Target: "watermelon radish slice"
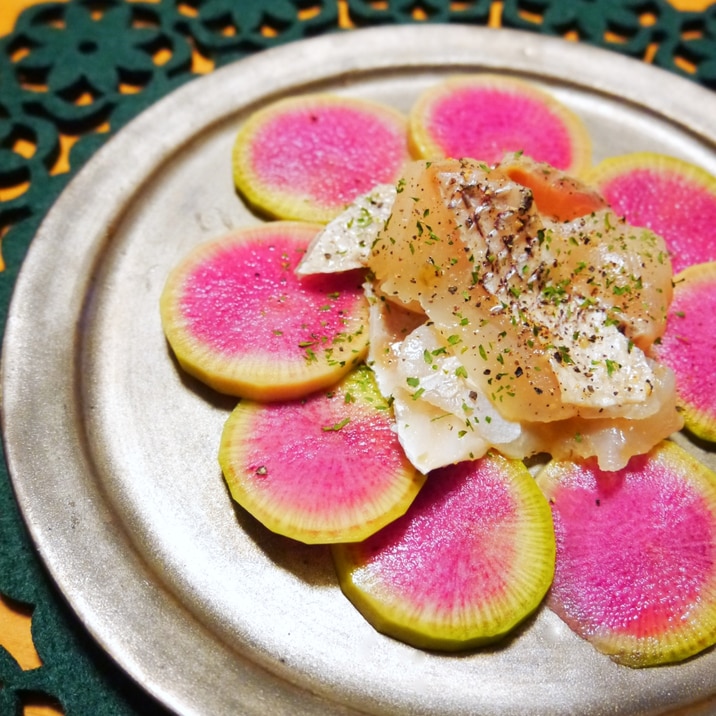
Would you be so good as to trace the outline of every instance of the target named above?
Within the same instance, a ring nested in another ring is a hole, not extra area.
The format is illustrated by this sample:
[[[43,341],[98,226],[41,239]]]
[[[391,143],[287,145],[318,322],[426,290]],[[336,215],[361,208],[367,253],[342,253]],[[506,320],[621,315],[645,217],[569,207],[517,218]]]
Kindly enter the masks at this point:
[[[425,90],[414,104],[409,115],[409,145],[414,156],[428,159],[449,158],[471,158],[491,164],[498,163],[506,153],[521,152],[539,162],[544,162],[569,173],[579,174],[591,164],[591,138],[581,119],[552,95],[532,84],[515,78],[490,74],[452,77]]]
[[[664,441],[648,455],[633,457],[628,466],[617,472],[601,472],[594,463],[551,462],[537,475],[537,482],[552,505],[557,546],[555,574],[547,604],[578,634],[615,661],[635,668],[680,661],[701,651],[716,642],[716,474],[671,441]]]
[[[295,222],[274,222],[239,231],[196,248],[175,267],[169,275],[160,299],[161,319],[166,336],[180,365],[190,374],[222,393],[268,401],[295,398],[333,384],[365,357],[368,343],[368,305],[361,288],[362,273],[354,272],[297,278],[295,269],[321,225]]]
[[[648,152],[639,152],[606,159],[593,168],[585,178],[601,192],[616,213],[624,216],[630,225],[647,227],[664,238],[670,252],[674,271],[679,272],[691,264],[716,261],[716,242],[713,237],[716,223],[716,178],[701,168],[677,158]]]
[[[678,402],[684,418],[685,427],[698,437],[712,442],[716,441],[716,375],[713,369],[713,364],[716,357],[716,330],[713,325],[716,312],[716,261],[688,267],[674,277],[674,295],[669,312],[666,330],[655,350],[660,361],[671,368],[675,372]]]
[[[242,400],[227,420],[221,439],[219,461],[233,498],[272,531],[306,543],[329,543],[364,539],[405,512],[426,479],[407,462],[394,434],[392,412],[379,393],[371,371],[363,365],[350,372],[332,391],[317,393],[303,400],[262,404]]]
[[[407,147],[407,125],[405,116],[391,107],[367,100],[322,94],[285,98],[252,114],[238,132],[233,149],[233,172],[236,187],[254,209],[273,218],[326,222],[334,218],[348,204],[380,183],[396,183],[403,165],[409,158]]]
[[[554,570],[555,544],[549,506],[523,463],[491,453],[477,461],[463,462],[431,472],[425,485],[406,515],[358,545],[334,545],[332,553],[343,592],[376,630],[419,648],[453,651],[481,646],[504,637],[539,606],[550,584]]]

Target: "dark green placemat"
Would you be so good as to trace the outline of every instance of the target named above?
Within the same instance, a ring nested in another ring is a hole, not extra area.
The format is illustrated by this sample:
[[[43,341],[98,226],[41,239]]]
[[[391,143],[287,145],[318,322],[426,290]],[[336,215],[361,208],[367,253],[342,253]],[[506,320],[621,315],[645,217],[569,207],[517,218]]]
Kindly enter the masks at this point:
[[[132,118],[170,90],[197,76],[195,53],[217,67],[271,46],[328,32],[350,31],[350,27],[418,22],[487,24],[497,18],[503,26],[576,39],[650,61],[709,87],[716,88],[716,6],[703,13],[679,12],[664,0],[478,0],[458,2],[442,0],[392,0],[382,3],[360,0],[164,0],[156,3],[80,0],[47,4],[25,10],[10,35],[0,39],[0,188],[22,187],[0,203],[0,233],[6,270],[0,274],[0,332],[4,332],[8,304],[23,257],[42,218],[72,176],[100,145]],[[0,468],[0,593],[33,607],[33,637],[44,666],[23,672],[7,652],[0,648],[0,716],[20,714],[28,695],[43,695],[58,701],[68,716],[100,716],[112,714],[162,714],[162,709],[123,674],[91,639],[55,589],[36,556],[15,503],[5,464]],[[70,153],[70,172],[54,174],[63,136],[78,138]]]

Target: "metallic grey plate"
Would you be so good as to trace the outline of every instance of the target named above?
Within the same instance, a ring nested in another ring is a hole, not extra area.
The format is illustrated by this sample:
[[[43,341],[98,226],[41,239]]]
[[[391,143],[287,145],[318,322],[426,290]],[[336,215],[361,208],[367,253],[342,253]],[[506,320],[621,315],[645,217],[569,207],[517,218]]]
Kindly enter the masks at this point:
[[[74,180],[47,217],[33,243],[17,285],[7,328],[3,366],[4,434],[16,495],[39,551],[63,593],[100,643],[133,677],[170,707],[183,714],[458,714],[509,715],[707,713],[716,705],[716,652],[706,654],[680,666],[638,671],[617,666],[579,639],[545,608],[505,645],[467,655],[445,656],[418,651],[375,633],[340,593],[326,548],[308,548],[271,534],[231,504],[216,461],[219,434],[234,401],[215,395],[179,372],[164,341],[156,303],[167,272],[191,247],[229,229],[258,222],[234,194],[230,168],[231,145],[238,126],[256,108],[286,94],[318,90],[374,98],[407,110],[420,90],[453,72],[491,70],[527,77],[546,86],[584,117],[594,137],[596,157],[648,148],[690,159],[716,174],[716,95],[661,71],[611,53],[530,34],[452,26],[410,26],[331,35],[265,52],[199,79],[153,106],[106,145]],[[713,467],[714,454],[701,454]]]

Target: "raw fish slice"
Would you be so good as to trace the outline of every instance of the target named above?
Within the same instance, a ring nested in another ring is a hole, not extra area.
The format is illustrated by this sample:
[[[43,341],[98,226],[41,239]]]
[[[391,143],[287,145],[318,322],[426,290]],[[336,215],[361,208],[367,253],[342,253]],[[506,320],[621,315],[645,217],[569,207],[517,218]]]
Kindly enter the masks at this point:
[[[626,414],[652,394],[655,380],[642,349],[632,345],[638,341],[647,349],[650,336],[658,335],[664,323],[666,299],[671,290],[668,261],[659,238],[648,232],[648,240],[633,238],[617,218],[600,211],[570,222],[571,232],[543,219],[535,208],[531,190],[511,180],[500,166],[491,168],[470,159],[411,163],[395,202],[392,215],[374,243],[369,262],[381,294],[410,306],[418,304],[465,367],[469,375],[507,420],[548,422],[608,409],[613,416]],[[646,312],[643,304],[653,296],[664,297]],[[661,271],[657,258],[646,260],[663,254],[667,271]],[[639,273],[630,270],[635,259]]]
[[[505,444],[517,441],[521,434],[520,424],[505,421],[488,400],[467,378],[464,368],[440,341],[432,325],[423,320],[416,326],[417,316],[389,302],[375,299],[371,301],[369,365],[373,370],[382,394],[391,397],[396,419],[396,430],[401,444],[412,464],[425,473],[435,468],[456,462],[482,457],[492,445],[503,451]]]
[[[507,154],[500,163],[501,169],[514,181],[530,189],[535,203],[542,216],[558,222],[566,222],[586,216],[608,207],[607,202],[595,189],[572,175],[559,170],[545,162],[538,162],[522,154]]]
[[[545,423],[523,423],[523,440],[525,445],[534,447],[531,452],[522,452],[523,456],[540,452],[549,453],[553,458],[561,460],[579,460],[596,456],[601,469],[608,471],[619,470],[627,464],[631,456],[646,453],[654,446],[656,436],[670,436],[683,428],[683,419],[677,408],[673,372],[662,365],[655,373],[656,382],[653,395],[649,402],[650,406],[655,403],[659,406],[656,412],[641,416],[636,409],[633,417],[576,417],[568,420]],[[512,452],[504,454],[519,455]]]
[[[357,198],[322,230],[316,236],[309,246],[303,259],[297,268],[298,275],[308,275],[314,273],[331,273],[366,267],[371,246],[390,215],[396,193],[396,185],[384,184],[375,187],[368,193]]]
[[[574,631],[618,663],[638,667],[681,661],[716,643],[716,474],[671,441],[664,441],[649,454],[635,457],[621,470],[609,473],[598,469],[593,461],[578,463],[552,461],[537,475],[537,482],[552,506],[557,547],[556,568],[547,603]]]
[[[476,647],[501,639],[538,608],[553,577],[555,546],[549,507],[525,465],[493,453],[477,461],[465,462],[433,472],[406,515],[359,544],[333,546],[334,559],[343,591],[361,613],[378,631],[420,648],[454,651]]]
[[[672,265],[663,239],[646,228],[634,227],[626,223],[612,211],[602,209],[568,222],[545,222],[545,225],[560,244],[557,264],[552,269],[551,275],[554,285],[567,282],[571,291],[586,297],[598,291],[600,304],[607,312],[607,321],[617,326],[635,345],[648,352],[652,343],[662,335],[666,327],[667,310],[672,298]],[[570,245],[579,249],[573,251]]]
[[[501,303],[480,280],[484,263],[497,262],[498,252],[485,245],[473,251],[465,236],[468,232],[483,237],[489,233],[473,227],[471,215],[505,215],[511,226],[490,234],[497,245],[503,235],[515,235],[514,251],[542,226],[535,214],[529,213],[530,201],[529,191],[511,181],[502,173],[470,160],[442,160],[433,162],[418,161],[409,165],[397,196],[390,220],[374,244],[369,263],[379,290],[392,300],[411,306],[417,304],[433,321],[445,344],[457,351],[471,379],[475,381],[507,420],[536,419],[552,420],[567,417],[575,411],[558,401],[559,389],[546,352],[527,345],[534,342],[532,328],[516,322],[507,310],[500,310]],[[482,196],[488,196],[485,207],[479,206]],[[483,272],[489,278],[492,274],[487,266]],[[466,197],[455,196],[462,188]]]

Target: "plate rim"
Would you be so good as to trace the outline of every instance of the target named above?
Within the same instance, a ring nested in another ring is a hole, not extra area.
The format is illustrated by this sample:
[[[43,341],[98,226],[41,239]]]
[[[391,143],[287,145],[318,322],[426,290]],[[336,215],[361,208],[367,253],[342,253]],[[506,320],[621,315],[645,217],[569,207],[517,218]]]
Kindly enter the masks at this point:
[[[172,596],[142,560],[126,534],[110,553],[127,556],[122,568],[135,578],[131,586],[136,599],[145,600],[165,641],[158,652],[147,657],[139,653],[143,640],[118,642],[111,634],[120,610],[108,614],[106,601],[96,589],[87,592],[61,561],[85,542],[75,529],[77,518],[88,522],[101,540],[115,539],[124,526],[116,525],[99,486],[91,481],[93,466],[87,462],[82,444],[62,446],[59,452],[63,464],[77,464],[83,472],[70,484],[80,490],[71,506],[41,484],[43,468],[22,438],[39,427],[30,423],[27,405],[39,407],[44,396],[38,394],[37,361],[59,362],[71,356],[82,316],[72,314],[73,332],[57,350],[33,337],[33,331],[50,330],[57,307],[41,314],[35,292],[50,257],[63,257],[68,250],[56,242],[67,228],[67,213],[95,191],[113,200],[107,205],[90,207],[79,223],[84,234],[72,248],[82,254],[71,270],[79,273],[81,284],[64,265],[52,279],[52,285],[71,298],[71,306],[81,305],[94,270],[112,236],[114,219],[158,166],[169,160],[198,134],[252,103],[324,82],[345,80],[379,72],[411,72],[454,67],[456,72],[478,68],[546,78],[619,98],[679,125],[706,142],[716,145],[716,132],[709,128],[708,118],[716,115],[716,95],[687,79],[613,51],[521,30],[460,25],[401,25],[336,32],[258,52],[191,81],[158,100],[115,134],[76,174],[44,218],[22,264],[9,307],[1,357],[2,431],[9,476],[24,520],[38,553],[58,588],[92,636],[133,679],[167,707],[183,714],[241,709],[242,714],[264,713],[269,702],[276,713],[353,713],[352,707],[311,694],[241,657]],[[76,365],[71,380],[56,396],[50,416],[60,421],[51,434],[71,424],[64,400],[73,400],[80,377]],[[133,163],[132,171],[112,182],[104,178],[118,153]],[[205,119],[197,124],[183,121],[201,99]],[[271,85],[264,83],[274,67],[290,63],[290,70]],[[192,665],[175,655],[195,648]],[[182,635],[174,634],[175,619],[187,621]],[[163,658],[164,667],[153,674],[150,662]],[[148,132],[155,142],[148,151],[141,142]],[[662,89],[657,98],[647,90],[656,81]],[[222,678],[205,679],[207,671],[217,672],[223,667]],[[229,698],[227,676],[240,694]],[[225,95],[242,96],[242,102],[231,103]],[[578,78],[570,77],[576,65],[584,73]],[[159,136],[156,128],[161,117],[163,130]],[[331,63],[315,62],[330,55]]]

